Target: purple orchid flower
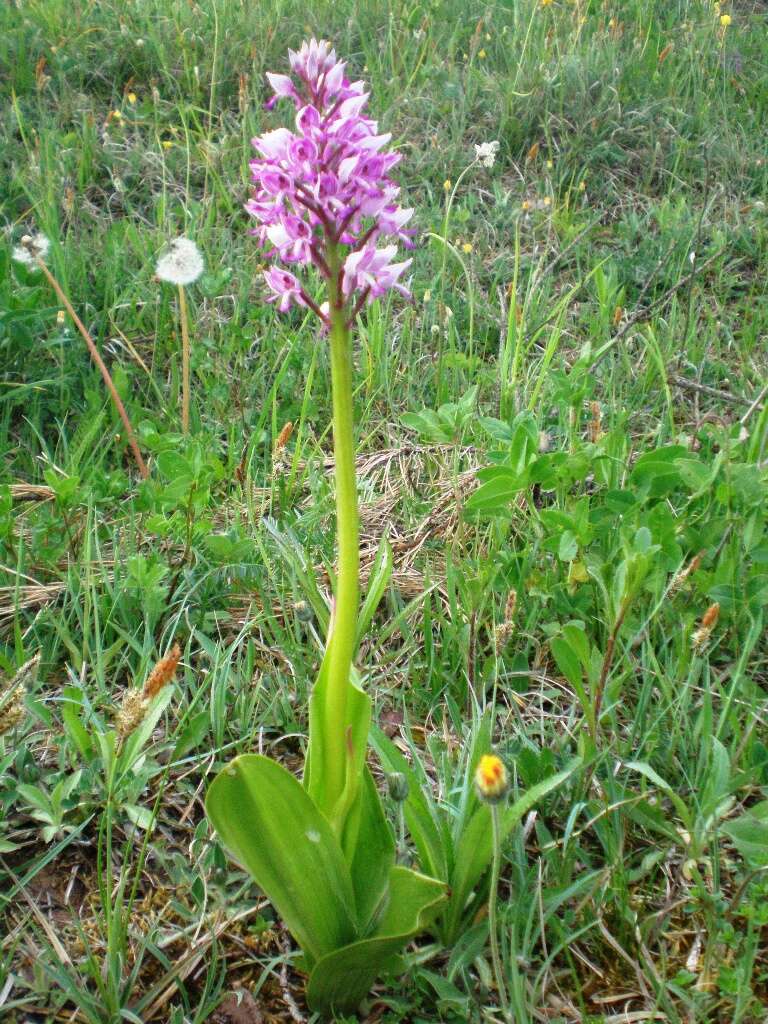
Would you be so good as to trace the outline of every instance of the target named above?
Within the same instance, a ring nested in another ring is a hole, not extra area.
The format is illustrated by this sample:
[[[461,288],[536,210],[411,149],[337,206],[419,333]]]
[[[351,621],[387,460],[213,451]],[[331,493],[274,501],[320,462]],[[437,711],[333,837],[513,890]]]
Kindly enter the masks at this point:
[[[295,52],[288,51],[292,75],[267,74],[274,94],[266,106],[271,109],[279,99],[288,99],[296,106],[295,131],[279,127],[252,140],[259,156],[250,163],[256,190],[245,208],[260,223],[254,232],[274,263],[316,267],[329,282],[350,323],[365,304],[394,288],[409,298],[408,288],[399,280],[412,261],[393,262],[397,249],[395,243],[376,248],[380,239],[399,240],[410,249],[412,232],[406,227],[414,211],[398,206],[399,186],[388,176],[401,155],[387,148],[391,135],[379,134],[377,122],[363,115],[368,98],[361,81],[351,83],[329,42],[312,39]],[[328,325],[328,313],[311,299],[293,273],[273,267],[265,272],[266,282],[281,312],[294,304],[309,307]]]

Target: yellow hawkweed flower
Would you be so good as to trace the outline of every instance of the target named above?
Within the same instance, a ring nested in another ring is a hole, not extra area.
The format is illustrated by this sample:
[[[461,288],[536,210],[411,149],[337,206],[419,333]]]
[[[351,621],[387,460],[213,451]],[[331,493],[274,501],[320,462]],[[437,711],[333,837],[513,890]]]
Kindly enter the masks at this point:
[[[173,142],[170,140],[163,140],[162,143],[162,147],[167,150],[173,147]]]
[[[720,23],[723,28],[727,28],[732,23],[732,19],[731,15],[727,14],[722,14],[720,17]]]
[[[466,254],[470,254],[473,250],[473,247],[471,243],[467,242],[463,243],[461,247],[463,252]]]
[[[443,188],[446,192],[450,191],[451,187],[452,187],[452,183],[450,179],[446,179],[443,184]]]
[[[481,756],[475,774],[475,784],[480,798],[490,802],[496,802],[500,800],[506,795],[508,788],[508,778],[506,769],[503,762],[498,756],[490,754]]]
[[[481,59],[485,59],[487,55],[485,49],[480,49],[478,52],[478,57]]]

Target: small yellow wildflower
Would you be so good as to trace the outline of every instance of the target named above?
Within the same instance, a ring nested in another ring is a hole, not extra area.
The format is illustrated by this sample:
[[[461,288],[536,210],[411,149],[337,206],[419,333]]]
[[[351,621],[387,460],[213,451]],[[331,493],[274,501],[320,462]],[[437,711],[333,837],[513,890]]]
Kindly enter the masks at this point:
[[[452,187],[452,183],[450,179],[446,179],[443,184],[443,188],[446,192],[450,191],[451,187]]]
[[[521,205],[522,211],[526,211],[530,209],[530,203],[528,200],[524,200]]]
[[[424,293],[423,300],[425,303],[430,301],[432,296],[431,290],[427,289]]]
[[[111,118],[118,121],[122,120],[122,114],[120,110],[115,109],[111,113]]]
[[[727,28],[732,23],[732,19],[731,15],[727,14],[722,14],[720,17],[720,23],[723,28]]]
[[[487,55],[485,49],[480,49],[478,52],[478,57],[481,59],[485,59]]]
[[[471,243],[467,242],[463,243],[461,247],[463,252],[466,254],[470,254],[473,250],[473,247]]]
[[[129,103],[133,105],[137,102],[137,95],[133,92],[129,92],[127,95],[127,99]]]
[[[66,315],[64,309],[57,310],[56,323],[58,327],[62,327],[65,323]]]
[[[553,161],[549,158],[546,162],[546,168],[549,170],[553,169]]]
[[[478,764],[475,775],[475,784],[480,798],[492,802],[496,802],[504,797],[508,789],[508,778],[506,769],[500,758],[495,755],[483,755]]]
[[[552,201],[550,196],[545,196],[543,199],[543,205],[546,207],[550,206]]]
[[[580,192],[581,192],[585,191],[586,187],[586,183],[584,180],[580,180],[578,188]]]
[[[552,4],[553,0],[540,0],[540,3],[543,8]]]
[[[170,140],[166,140],[168,139],[162,141],[162,147],[167,150],[173,147],[173,142]]]

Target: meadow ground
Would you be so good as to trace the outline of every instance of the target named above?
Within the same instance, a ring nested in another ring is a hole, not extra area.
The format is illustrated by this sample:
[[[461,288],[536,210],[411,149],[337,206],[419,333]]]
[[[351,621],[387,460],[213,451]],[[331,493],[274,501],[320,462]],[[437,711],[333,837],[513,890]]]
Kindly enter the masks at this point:
[[[285,71],[286,51],[311,34],[330,40],[371,87],[371,107],[404,155],[398,176],[416,219],[412,303],[389,297],[359,319],[355,401],[366,579],[383,592],[357,659],[375,703],[379,756],[406,754],[445,837],[458,827],[476,753],[492,738],[519,795],[568,765],[573,771],[530,810],[504,844],[498,908],[501,953],[514,1021],[762,1022],[768,1005],[768,696],[763,621],[768,598],[767,467],[768,9],[760,0],[348,1],[300,3],[289,0],[12,0],[0,10],[0,584],[0,1014],[21,1021],[157,1021],[232,1024],[308,1019],[290,940],[265,900],[213,837],[201,803],[212,775],[233,753],[261,749],[298,768],[327,610],[334,553],[327,347],[301,309],[283,317],[267,302],[248,216],[250,137],[279,120],[263,110],[266,70]],[[376,988],[365,1009],[369,1021],[501,1021],[488,946],[487,878],[459,930],[423,937],[410,949],[407,973]],[[52,241],[47,261],[108,362],[150,468],[143,483],[86,347],[42,273],[10,258],[21,235],[36,229]],[[180,232],[198,242],[207,271],[188,291],[192,352],[191,434],[181,436],[178,295],[153,277],[158,253]],[[141,726],[115,751],[124,699],[177,642],[180,668]],[[500,141],[494,166],[475,161],[475,144]],[[406,830],[400,855],[417,857]]]

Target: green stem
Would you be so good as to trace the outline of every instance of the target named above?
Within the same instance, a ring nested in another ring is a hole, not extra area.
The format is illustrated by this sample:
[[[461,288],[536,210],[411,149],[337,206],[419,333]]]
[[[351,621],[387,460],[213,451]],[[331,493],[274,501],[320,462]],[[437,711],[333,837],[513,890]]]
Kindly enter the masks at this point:
[[[505,1020],[510,1021],[509,1006],[499,948],[496,912],[498,897],[498,889],[500,876],[501,844],[498,814],[498,804],[494,803],[490,807],[492,820],[493,838],[493,855],[489,901],[489,928],[492,963],[503,1016]]]
[[[330,341],[338,551],[338,562],[335,601],[327,647],[328,677],[325,719],[328,726],[328,756],[323,766],[327,774],[327,791],[338,797],[344,789],[347,735],[349,729],[348,702],[351,670],[355,647],[359,600],[359,526],[356,485],[351,337],[339,284],[340,261],[335,248],[329,246],[328,257],[331,274],[329,289],[330,307]]]

